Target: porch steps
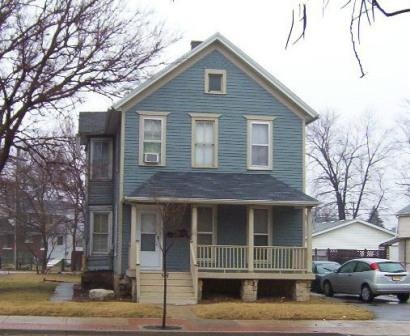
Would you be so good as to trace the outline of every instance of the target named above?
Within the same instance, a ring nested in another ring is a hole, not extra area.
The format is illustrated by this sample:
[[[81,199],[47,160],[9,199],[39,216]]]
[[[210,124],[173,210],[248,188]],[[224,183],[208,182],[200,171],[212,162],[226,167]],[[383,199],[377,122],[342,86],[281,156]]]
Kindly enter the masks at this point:
[[[169,272],[167,290],[167,303],[178,305],[195,304],[196,300],[193,288],[193,284],[191,274],[188,272]],[[163,279],[160,272],[140,272],[140,298],[139,302],[144,303],[161,304],[163,299]]]

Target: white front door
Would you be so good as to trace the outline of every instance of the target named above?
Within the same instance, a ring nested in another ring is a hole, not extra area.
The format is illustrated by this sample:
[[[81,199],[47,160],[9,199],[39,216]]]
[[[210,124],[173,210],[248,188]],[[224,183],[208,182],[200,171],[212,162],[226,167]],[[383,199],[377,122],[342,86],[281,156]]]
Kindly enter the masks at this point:
[[[141,269],[146,270],[161,270],[161,264],[162,258],[160,246],[161,240],[161,224],[160,217],[157,211],[153,210],[143,210],[143,209],[138,212],[137,221],[138,221],[137,226],[140,229],[136,232],[140,241],[140,257]]]

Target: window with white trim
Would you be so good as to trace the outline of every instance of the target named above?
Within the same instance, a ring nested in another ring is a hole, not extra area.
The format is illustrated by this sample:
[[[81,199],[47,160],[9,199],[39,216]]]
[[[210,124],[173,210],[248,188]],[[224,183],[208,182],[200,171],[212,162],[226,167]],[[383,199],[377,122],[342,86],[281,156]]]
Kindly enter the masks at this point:
[[[216,168],[218,165],[218,121],[217,117],[192,117],[192,166],[196,168]]]
[[[92,138],[90,144],[91,145],[90,158],[91,167],[90,172],[91,172],[90,176],[91,180],[112,180],[112,158],[113,154],[112,145],[112,139],[108,138]]]
[[[248,169],[261,170],[272,170],[272,121],[268,120],[248,120]]]
[[[151,165],[156,166],[161,165],[165,165],[166,135],[166,116],[162,114],[157,115],[151,114],[147,115],[143,114],[140,117],[140,126],[139,163],[142,165]]]
[[[214,69],[206,69],[205,72],[205,93],[212,94],[226,94],[226,70]]]
[[[270,235],[270,227],[269,210],[267,209],[254,209],[254,245],[257,246],[268,246],[270,245],[269,241]]]
[[[199,245],[211,245],[216,243],[216,209],[213,207],[198,207],[197,210],[197,241]]]
[[[91,250],[91,254],[95,255],[102,254],[108,254],[110,250],[111,246],[111,229],[112,211],[91,211],[90,216],[90,233],[91,242],[90,240]]]

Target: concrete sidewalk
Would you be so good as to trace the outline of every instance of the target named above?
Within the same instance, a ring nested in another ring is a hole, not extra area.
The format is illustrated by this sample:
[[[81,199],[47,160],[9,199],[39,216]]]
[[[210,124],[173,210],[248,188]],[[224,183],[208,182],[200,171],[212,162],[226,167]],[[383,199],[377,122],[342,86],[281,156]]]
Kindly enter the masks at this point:
[[[248,332],[253,334],[257,332],[285,334],[316,334],[369,335],[410,335],[410,322],[368,321],[245,321],[201,320],[197,319],[193,320],[189,319],[169,319],[167,324],[179,326],[183,329],[176,331],[166,331],[166,334],[177,333],[184,333],[188,334],[195,333],[243,333]],[[154,334],[159,333],[145,331],[143,326],[160,325],[160,319],[144,318],[77,318],[55,317],[11,316],[0,316],[0,334],[68,334],[72,333],[97,334],[109,333],[114,334]]]

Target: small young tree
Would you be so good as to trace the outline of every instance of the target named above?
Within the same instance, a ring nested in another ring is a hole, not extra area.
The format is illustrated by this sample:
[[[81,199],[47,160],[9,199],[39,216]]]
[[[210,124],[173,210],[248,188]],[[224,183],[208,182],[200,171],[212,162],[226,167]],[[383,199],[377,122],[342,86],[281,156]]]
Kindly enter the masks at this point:
[[[162,265],[163,287],[163,302],[162,321],[161,328],[166,330],[167,326],[166,322],[167,320],[167,281],[168,277],[167,258],[169,252],[173,245],[173,239],[181,237],[189,237],[189,233],[182,225],[186,216],[187,205],[179,203],[159,203],[158,201],[157,206],[161,219],[161,223],[162,239],[159,243],[162,255]]]

